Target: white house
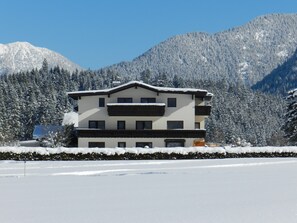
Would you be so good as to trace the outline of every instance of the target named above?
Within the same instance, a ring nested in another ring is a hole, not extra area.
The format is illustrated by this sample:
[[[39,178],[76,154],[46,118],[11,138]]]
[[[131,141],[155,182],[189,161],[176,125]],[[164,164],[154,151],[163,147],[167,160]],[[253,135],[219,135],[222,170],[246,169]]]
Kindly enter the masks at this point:
[[[205,118],[210,114],[211,106],[209,105],[212,95],[205,90],[182,88],[174,88],[158,87],[135,81],[133,81],[110,89],[100,90],[69,92],[67,95],[77,101],[79,118],[78,123],[78,147],[106,147],[110,148],[121,147],[157,147],[194,146],[195,142],[203,140],[206,134],[204,122]]]

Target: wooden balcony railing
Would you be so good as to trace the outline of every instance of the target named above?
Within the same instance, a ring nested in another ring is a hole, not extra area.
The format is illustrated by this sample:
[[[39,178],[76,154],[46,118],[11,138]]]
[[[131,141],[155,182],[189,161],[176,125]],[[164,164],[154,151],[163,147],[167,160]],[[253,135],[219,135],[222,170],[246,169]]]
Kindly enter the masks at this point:
[[[148,103],[144,104],[140,103],[116,103],[112,104],[107,104],[107,109],[109,117],[110,116],[163,116],[165,112],[165,104],[163,103]]]
[[[192,130],[109,130],[87,129],[78,129],[78,137],[82,137],[84,138],[88,137],[109,138],[205,138],[206,131],[202,129]]]

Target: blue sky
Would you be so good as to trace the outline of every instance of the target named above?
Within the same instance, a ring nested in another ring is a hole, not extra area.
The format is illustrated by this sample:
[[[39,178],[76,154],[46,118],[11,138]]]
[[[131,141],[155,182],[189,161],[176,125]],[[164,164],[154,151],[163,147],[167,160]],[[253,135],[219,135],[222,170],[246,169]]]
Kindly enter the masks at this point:
[[[225,30],[233,27],[242,25],[260,15],[275,13],[297,13],[297,0],[291,0],[187,0],[0,0],[0,43],[9,43],[17,41],[27,41],[36,46],[45,47],[61,54],[85,68],[96,69],[123,61],[129,61],[143,53],[155,45],[175,35],[191,32],[204,32],[213,33]]]

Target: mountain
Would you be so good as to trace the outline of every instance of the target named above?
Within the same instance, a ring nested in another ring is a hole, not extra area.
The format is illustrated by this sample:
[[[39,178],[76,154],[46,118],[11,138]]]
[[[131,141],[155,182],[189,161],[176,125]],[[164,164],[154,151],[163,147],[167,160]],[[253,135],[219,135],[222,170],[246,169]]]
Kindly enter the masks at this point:
[[[9,74],[18,72],[22,71],[31,70],[34,68],[41,68],[42,62],[46,59],[50,68],[58,65],[59,66],[69,71],[73,71],[77,69],[81,70],[82,68],[61,55],[53,51],[49,50],[45,48],[36,47],[27,42],[16,42],[14,43],[4,44],[0,44],[0,75],[5,74]]]
[[[143,71],[149,69],[154,75],[165,73],[171,76],[177,75],[181,77],[194,78],[208,80],[216,80],[225,79],[234,83],[238,82],[243,82],[250,86],[263,79],[264,76],[269,73],[279,65],[285,62],[294,52],[297,47],[297,14],[272,14],[258,17],[245,25],[214,34],[210,34],[198,32],[175,36],[155,46],[140,56],[129,62],[123,62],[104,68],[125,75],[134,77],[138,75]]]
[[[286,95],[288,91],[292,89],[297,87],[297,50],[296,50],[292,57],[289,58],[286,62],[279,66],[266,76],[260,81],[255,84],[252,88],[254,90],[261,90],[259,91],[275,94]]]

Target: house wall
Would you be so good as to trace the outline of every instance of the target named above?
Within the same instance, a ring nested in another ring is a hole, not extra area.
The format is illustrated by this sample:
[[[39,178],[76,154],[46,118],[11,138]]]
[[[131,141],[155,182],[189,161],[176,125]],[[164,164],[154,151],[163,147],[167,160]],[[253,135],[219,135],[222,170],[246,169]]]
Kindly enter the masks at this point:
[[[118,146],[118,142],[126,142],[126,147],[131,148],[136,147],[136,142],[152,142],[154,148],[155,147],[165,147],[165,139],[163,138],[79,138],[78,143],[78,147],[85,148],[83,147],[88,147],[88,143],[91,142],[104,142],[106,148],[115,148]],[[189,138],[185,139],[185,147],[189,147],[193,146],[193,141],[196,139],[194,138]]]
[[[78,100],[79,128],[89,128],[89,120],[100,121],[105,121],[105,129],[112,130],[117,130],[117,121],[125,121],[126,130],[136,130],[136,121],[152,121],[152,129],[167,129],[167,121],[183,121],[184,126],[184,130],[195,130],[195,122],[200,122],[200,129],[205,129],[204,122],[205,116],[195,116],[195,106],[203,106],[205,103],[202,98],[195,98],[195,96],[190,94],[163,93],[159,93],[138,86],[137,88],[133,87],[125,90],[108,95],[83,96]],[[109,103],[117,103],[117,97],[126,98],[132,98],[134,103],[141,103],[141,98],[156,98],[156,103],[165,103],[165,112],[163,116],[108,116],[107,105]],[[78,147],[88,147],[90,142],[104,142],[106,148],[114,148],[118,146],[118,142],[126,142],[126,147],[135,147],[137,142],[152,142],[153,147],[165,147],[165,138],[83,138],[78,138]],[[167,107],[167,98],[176,98],[177,106],[175,107]],[[193,146],[193,141],[197,138],[185,138],[185,147]],[[105,107],[99,107],[99,98],[105,98]]]
[[[139,87],[136,89],[133,87],[110,95],[110,98],[106,95],[82,97],[78,102],[79,110],[79,128],[88,128],[89,120],[105,120],[105,129],[117,129],[117,122],[122,120],[126,121],[126,128],[127,130],[131,129],[132,130],[136,128],[136,121],[152,121],[153,129],[167,129],[167,121],[182,120],[184,121],[184,129],[194,129],[195,117],[195,100],[192,99],[192,95],[186,94],[176,94],[160,93],[159,95],[155,92]],[[151,97],[156,98],[156,103],[165,103],[166,105],[165,112],[164,116],[157,117],[155,116],[146,117],[142,116],[138,117],[128,116],[109,116],[107,112],[107,103],[117,103],[117,97],[129,97],[133,98],[133,103],[140,103],[140,99],[143,97]],[[177,98],[177,107],[167,107],[167,98]],[[99,107],[99,98],[104,96],[105,100],[105,107]]]

